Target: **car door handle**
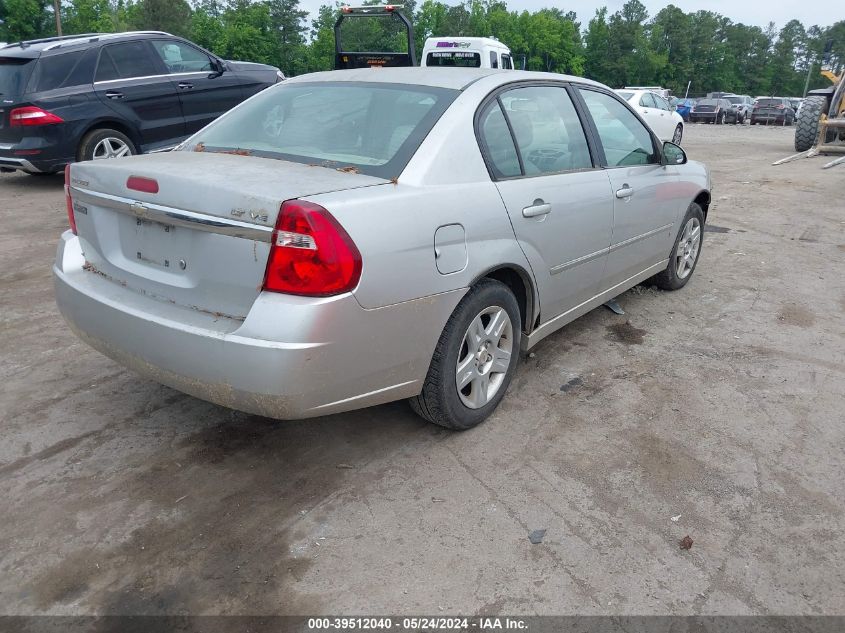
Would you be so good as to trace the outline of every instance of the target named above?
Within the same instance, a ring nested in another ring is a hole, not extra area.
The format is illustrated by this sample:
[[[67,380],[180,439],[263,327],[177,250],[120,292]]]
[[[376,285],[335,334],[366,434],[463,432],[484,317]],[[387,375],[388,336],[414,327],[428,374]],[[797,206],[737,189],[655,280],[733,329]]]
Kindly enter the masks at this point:
[[[122,92],[116,91],[107,91],[105,94],[106,97],[110,99],[122,99],[124,96]]]
[[[622,199],[631,197],[634,193],[634,189],[627,184],[623,184],[622,188],[618,189],[615,193],[616,198]]]
[[[184,90],[188,90],[193,88],[193,84],[185,82],[182,82],[178,83],[178,88]]]
[[[547,215],[551,212],[551,204],[545,203],[540,199],[534,201],[533,205],[523,208],[522,213],[523,217],[530,218]]]

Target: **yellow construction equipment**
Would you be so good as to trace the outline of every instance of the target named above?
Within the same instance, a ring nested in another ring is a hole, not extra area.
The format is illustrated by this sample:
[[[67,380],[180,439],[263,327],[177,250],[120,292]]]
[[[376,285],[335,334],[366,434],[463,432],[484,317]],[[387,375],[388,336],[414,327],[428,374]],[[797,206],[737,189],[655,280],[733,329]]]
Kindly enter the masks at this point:
[[[822,154],[845,154],[845,90],[845,73],[838,76],[829,70],[822,70],[821,74],[830,80],[833,85],[827,88],[810,91],[801,107],[801,113],[796,123],[794,147],[799,153],[777,161],[772,165],[780,165],[801,158],[807,158]],[[841,156],[822,166],[826,169],[845,162],[845,156]]]

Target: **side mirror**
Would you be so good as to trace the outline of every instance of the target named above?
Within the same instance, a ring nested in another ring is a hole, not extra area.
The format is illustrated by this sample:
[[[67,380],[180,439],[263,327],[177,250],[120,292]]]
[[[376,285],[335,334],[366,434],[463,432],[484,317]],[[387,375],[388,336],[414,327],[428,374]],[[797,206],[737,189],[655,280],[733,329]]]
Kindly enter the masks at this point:
[[[663,143],[663,150],[664,164],[671,165],[681,165],[687,163],[687,157],[683,149],[679,146],[671,142],[667,141]]]
[[[225,64],[221,60],[216,58],[212,58],[211,63],[213,70],[212,74],[215,76],[221,76],[225,71]]]

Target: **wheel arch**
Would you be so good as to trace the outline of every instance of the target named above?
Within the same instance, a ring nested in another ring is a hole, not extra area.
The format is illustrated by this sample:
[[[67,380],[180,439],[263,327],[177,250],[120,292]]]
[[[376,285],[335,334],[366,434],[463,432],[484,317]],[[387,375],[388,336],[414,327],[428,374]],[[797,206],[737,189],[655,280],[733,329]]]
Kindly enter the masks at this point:
[[[532,277],[523,267],[516,264],[508,263],[491,268],[480,274],[473,280],[472,285],[484,278],[494,279],[508,286],[514,294],[520,309],[523,332],[530,333],[537,319],[539,310],[538,308],[537,293]]]
[[[100,129],[113,129],[126,135],[132,142],[135,146],[136,150],[140,153],[140,135],[135,128],[119,120],[110,118],[101,118],[90,123],[85,128],[76,143],[78,153],[79,145],[84,137],[93,131]]]
[[[711,196],[710,192],[706,190],[701,190],[692,201],[697,204],[701,207],[706,221],[710,203],[711,203]]]

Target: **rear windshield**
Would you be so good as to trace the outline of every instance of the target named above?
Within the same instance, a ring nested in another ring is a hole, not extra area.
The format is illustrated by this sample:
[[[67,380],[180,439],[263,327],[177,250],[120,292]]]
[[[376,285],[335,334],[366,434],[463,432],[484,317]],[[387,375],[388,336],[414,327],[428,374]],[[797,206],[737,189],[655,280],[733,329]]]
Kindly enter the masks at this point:
[[[718,104],[717,100],[715,99],[702,99],[697,102],[697,105],[702,106],[713,106]]]
[[[780,99],[776,99],[770,98],[768,99],[759,99],[757,103],[761,106],[772,106],[783,105],[783,101]]]
[[[724,98],[732,104],[739,104],[744,102],[742,97],[726,97]]]
[[[0,95],[5,97],[14,96],[19,96],[23,94],[30,75],[35,64],[33,59],[23,58],[4,58],[0,57]]]
[[[195,135],[185,149],[196,151],[229,151],[324,166],[386,178],[398,177],[433,125],[457,95],[459,91],[411,85],[355,82],[327,82],[323,83],[286,83],[264,91]]]
[[[481,67],[481,59],[480,54],[476,52],[458,51],[445,51],[443,52],[429,52],[426,59],[426,66],[465,67]]]

